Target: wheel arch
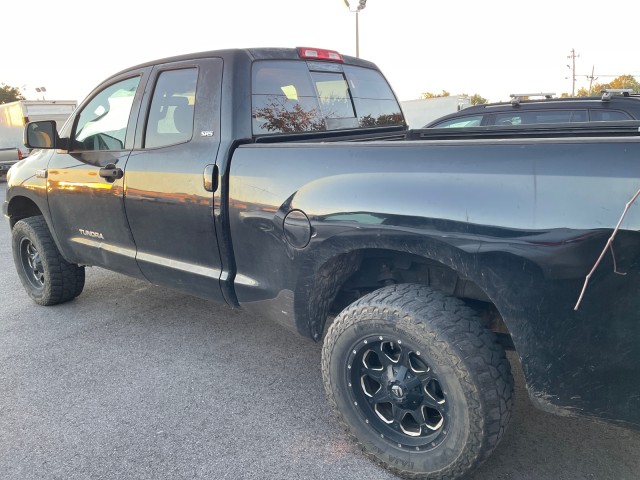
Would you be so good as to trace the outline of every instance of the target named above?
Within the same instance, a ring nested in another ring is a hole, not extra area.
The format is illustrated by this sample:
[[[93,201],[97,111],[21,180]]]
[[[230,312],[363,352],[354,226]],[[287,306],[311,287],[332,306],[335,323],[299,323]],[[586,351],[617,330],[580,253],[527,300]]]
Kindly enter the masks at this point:
[[[507,252],[494,251],[480,254],[477,245],[472,248],[462,249],[444,242],[424,238],[410,243],[405,239],[400,241],[376,242],[367,245],[358,240],[358,248],[348,248],[356,242],[348,242],[343,245],[334,244],[322,252],[315,252],[313,259],[317,264],[301,269],[308,274],[298,278],[294,301],[296,324],[298,332],[317,341],[321,340],[332,320],[333,316],[361,296],[394,283],[418,283],[437,289],[448,295],[463,299],[479,311],[491,330],[495,332],[504,348],[520,353],[521,348],[526,351],[531,327],[524,320],[522,315],[514,314],[513,296],[505,295],[513,282],[518,282],[521,290],[523,283],[538,281],[528,278],[539,278],[539,267],[529,260]]]
[[[42,215],[47,219],[45,214],[33,199],[23,195],[18,195],[10,199],[8,203],[7,212],[9,219],[11,228],[20,220],[30,217]]]
[[[31,190],[20,190],[8,198],[6,206],[6,213],[9,218],[10,228],[12,229],[18,221],[31,217],[42,216],[44,219],[55,244],[60,252],[62,252],[61,243],[53,226],[52,221],[46,200],[39,191],[30,196]]]

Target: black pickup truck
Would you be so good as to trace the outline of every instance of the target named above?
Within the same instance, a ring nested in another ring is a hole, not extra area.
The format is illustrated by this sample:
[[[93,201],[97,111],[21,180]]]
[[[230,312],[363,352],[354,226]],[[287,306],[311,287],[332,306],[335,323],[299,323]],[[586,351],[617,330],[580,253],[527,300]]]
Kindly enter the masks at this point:
[[[54,122],[32,122],[26,128],[27,145],[38,150],[10,170],[4,212],[11,225],[15,266],[27,292],[41,306],[70,301],[83,292],[85,266],[97,266],[256,312],[323,344],[322,369],[327,398],[342,424],[369,457],[397,474],[412,478],[461,478],[488,457],[503,436],[512,410],[513,380],[505,350],[514,349],[523,369],[530,398],[539,408],[562,415],[576,415],[640,426],[640,214],[632,205],[619,229],[615,229],[625,206],[640,187],[640,140],[637,123],[494,129],[408,130],[395,94],[373,63],[317,48],[214,50],[151,62],[115,74],[95,89],[57,133]],[[575,308],[586,278],[614,233],[615,238],[595,270],[579,308]]]

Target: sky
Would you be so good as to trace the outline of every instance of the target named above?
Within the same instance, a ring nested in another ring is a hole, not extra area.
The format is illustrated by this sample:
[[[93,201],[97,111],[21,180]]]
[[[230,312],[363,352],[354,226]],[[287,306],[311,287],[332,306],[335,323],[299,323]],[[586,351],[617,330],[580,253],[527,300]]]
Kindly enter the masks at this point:
[[[553,92],[558,95],[572,91],[571,49],[576,53],[576,89],[588,87],[593,68],[596,83],[605,83],[620,75],[629,74],[640,80],[640,56],[637,52],[637,21],[632,13],[618,7],[596,6],[583,1],[515,0],[463,0],[444,2],[424,0],[368,0],[365,8],[358,14],[360,57],[378,64],[400,101],[418,99],[422,92],[479,95],[491,101],[508,100],[511,93]],[[33,0],[26,3],[10,0],[2,6],[2,42],[0,46],[0,83],[21,88],[26,99],[44,98],[34,89],[45,86],[47,100],[83,100],[101,81],[123,69],[147,61],[179,54],[227,48],[308,46],[331,49],[347,55],[356,55],[356,15],[346,7],[343,0],[188,0],[153,2],[142,0],[109,0],[98,2],[67,0]],[[350,0],[352,10],[359,0]]]

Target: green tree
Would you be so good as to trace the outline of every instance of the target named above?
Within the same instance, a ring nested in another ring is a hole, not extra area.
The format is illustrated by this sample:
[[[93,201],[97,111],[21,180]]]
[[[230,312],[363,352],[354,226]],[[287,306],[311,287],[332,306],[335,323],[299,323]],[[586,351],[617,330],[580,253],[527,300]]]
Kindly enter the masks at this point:
[[[480,95],[476,93],[470,97],[471,102],[471,106],[472,105],[488,104],[488,100]]]
[[[450,95],[449,91],[443,90],[441,94],[436,94],[429,92],[425,92],[421,94],[420,99],[426,99],[442,97],[449,97]]]
[[[587,96],[597,96],[601,94],[601,90],[606,89],[632,89],[634,93],[640,93],[640,83],[636,80],[634,76],[628,74],[617,77],[608,83],[597,83],[591,86],[591,89],[585,88],[584,87],[579,89],[576,96],[582,97]]]
[[[488,100],[477,93],[471,96],[465,93],[463,93],[459,96],[470,97],[471,105],[485,104],[488,103]],[[420,99],[427,99],[443,97],[447,97],[451,96],[450,92],[443,90],[441,94],[436,94],[429,92],[425,92],[421,94]]]
[[[19,88],[10,86],[3,83],[0,86],[0,104],[8,103],[19,100],[23,100],[26,98],[22,94]]]
[[[590,89],[583,87],[582,87],[581,88],[580,87],[576,93],[577,98],[578,97],[585,97],[594,95],[588,90]],[[571,95],[569,94],[562,94],[563,97],[568,97]]]
[[[610,83],[601,85],[601,88],[624,89],[632,89],[634,93],[640,93],[640,83],[636,80],[634,76],[630,75],[623,75],[616,78]]]

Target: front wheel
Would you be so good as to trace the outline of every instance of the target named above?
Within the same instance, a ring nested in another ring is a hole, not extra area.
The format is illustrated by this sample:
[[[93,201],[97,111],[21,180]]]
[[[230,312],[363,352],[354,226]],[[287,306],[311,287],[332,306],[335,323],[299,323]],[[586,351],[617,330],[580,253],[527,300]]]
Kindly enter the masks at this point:
[[[322,353],[322,370],[326,393],[332,408],[347,431],[369,457],[391,471],[406,478],[457,479],[470,472],[489,456],[500,440],[510,417],[513,400],[513,379],[506,355],[493,333],[484,327],[481,319],[461,301],[421,285],[403,284],[383,288],[363,297],[342,311],[328,330]]]
[[[67,262],[62,256],[54,242],[43,216],[36,216],[17,221],[12,230],[12,245],[14,261],[20,279],[29,296],[38,304],[47,306],[62,303],[73,299],[82,292],[85,281],[85,274],[84,267]]]

